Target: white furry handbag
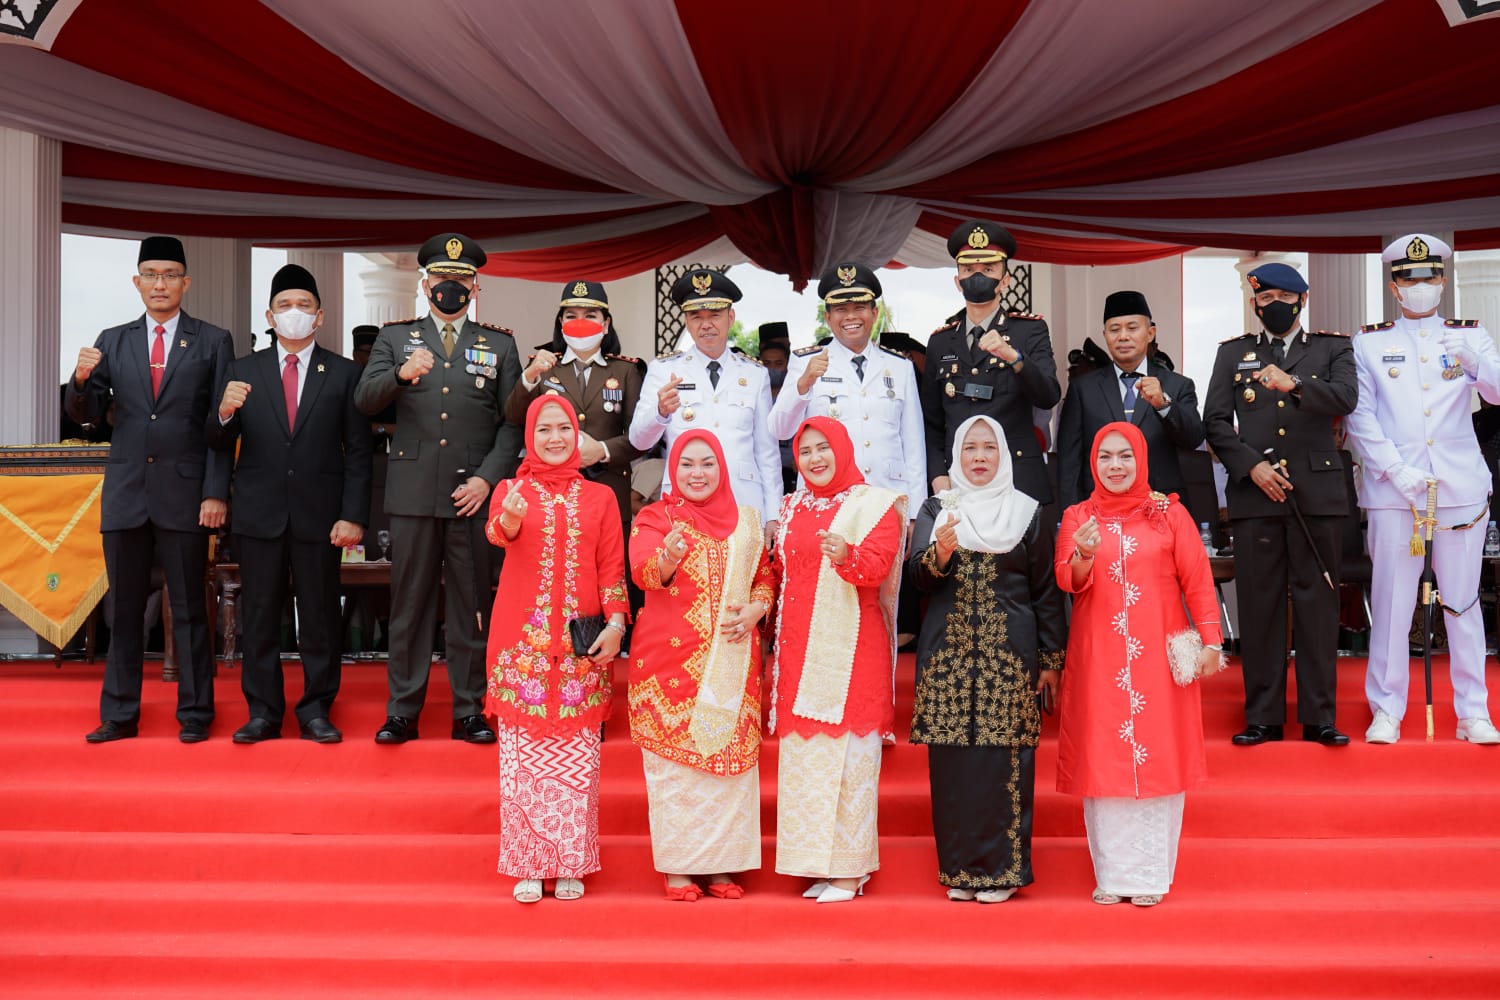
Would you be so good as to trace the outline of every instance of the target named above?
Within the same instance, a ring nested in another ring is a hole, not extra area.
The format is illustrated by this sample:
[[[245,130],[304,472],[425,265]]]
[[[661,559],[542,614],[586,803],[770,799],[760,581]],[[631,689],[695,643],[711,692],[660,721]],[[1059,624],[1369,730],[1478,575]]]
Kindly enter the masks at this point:
[[[1196,630],[1190,627],[1182,631],[1171,634],[1166,639],[1167,656],[1174,681],[1180,686],[1187,686],[1199,677],[1198,662],[1204,647],[1200,636]]]

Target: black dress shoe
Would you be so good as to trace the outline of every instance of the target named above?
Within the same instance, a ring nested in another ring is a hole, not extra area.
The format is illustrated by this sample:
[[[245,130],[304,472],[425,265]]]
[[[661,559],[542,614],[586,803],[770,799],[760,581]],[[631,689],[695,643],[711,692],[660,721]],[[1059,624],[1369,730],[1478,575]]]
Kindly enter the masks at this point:
[[[495,733],[482,715],[470,715],[454,721],[452,731],[452,738],[456,740],[464,740],[470,743],[479,744],[490,744],[495,743],[497,738]]]
[[[134,722],[122,722],[106,721],[84,737],[88,743],[96,744],[137,737],[138,733],[138,724]]]
[[[1327,746],[1345,746],[1349,744],[1350,738],[1338,730],[1332,724],[1326,725],[1304,725],[1302,735],[1303,741],[1317,742]]]
[[[1232,744],[1239,746],[1252,746],[1272,741],[1281,741],[1283,737],[1283,728],[1279,725],[1270,725],[1248,724],[1244,730],[1232,737]]]
[[[188,722],[181,725],[178,738],[181,743],[188,744],[206,741],[209,737],[207,726],[199,723]]]
[[[238,744],[252,744],[281,737],[281,727],[267,719],[257,717],[251,719],[234,733],[232,737],[232,742]]]
[[[327,744],[342,742],[342,733],[325,717],[317,717],[302,723],[300,728],[302,739]]]
[[[419,737],[416,720],[398,716],[389,716],[376,734],[375,741],[380,744],[401,744]]]

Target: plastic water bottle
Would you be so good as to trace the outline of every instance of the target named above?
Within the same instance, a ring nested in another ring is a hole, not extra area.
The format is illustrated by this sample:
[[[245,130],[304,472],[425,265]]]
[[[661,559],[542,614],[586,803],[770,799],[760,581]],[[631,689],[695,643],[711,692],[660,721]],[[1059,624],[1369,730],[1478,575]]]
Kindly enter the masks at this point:
[[[1497,522],[1492,520],[1488,522],[1483,549],[1483,557],[1488,558],[1495,558],[1500,557],[1500,526],[1497,526]]]
[[[1215,548],[1213,542],[1211,530],[1208,522],[1200,522],[1200,539],[1208,555],[1215,556]],[[1496,542],[1500,542],[1499,538]]]

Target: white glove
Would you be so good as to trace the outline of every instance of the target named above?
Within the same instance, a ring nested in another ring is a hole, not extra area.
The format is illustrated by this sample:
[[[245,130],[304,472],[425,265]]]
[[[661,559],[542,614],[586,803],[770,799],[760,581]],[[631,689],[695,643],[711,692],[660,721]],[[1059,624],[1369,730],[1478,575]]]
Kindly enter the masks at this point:
[[[1471,371],[1478,367],[1478,356],[1468,345],[1465,329],[1459,328],[1445,327],[1442,332],[1441,341],[1444,351],[1450,360],[1458,364],[1465,369]]]
[[[1386,478],[1412,506],[1419,510],[1425,510],[1427,491],[1427,477],[1407,464],[1401,463],[1392,468]]]

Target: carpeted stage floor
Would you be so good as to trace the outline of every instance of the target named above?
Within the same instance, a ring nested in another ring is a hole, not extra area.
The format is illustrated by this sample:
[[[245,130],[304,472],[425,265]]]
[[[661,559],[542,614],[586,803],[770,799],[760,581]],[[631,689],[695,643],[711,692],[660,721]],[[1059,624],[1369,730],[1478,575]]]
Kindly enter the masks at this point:
[[[936,883],[923,748],[902,744],[886,752],[880,811],[882,866],[862,900],[822,907],[800,898],[802,882],[773,874],[775,742],[763,754],[765,869],[747,876],[745,900],[668,904],[651,865],[641,764],[618,710],[603,751],[603,873],[588,879],[585,900],[519,906],[495,868],[497,818],[496,751],[448,740],[449,696],[437,666],[419,741],[397,748],[374,745],[385,694],[384,665],[347,665],[334,718],[347,742],[326,747],[288,738],[256,746],[233,746],[228,737],[246,717],[236,669],[221,667],[213,739],[193,747],[175,741],[174,687],[148,679],[140,739],[89,747],[81,737],[95,725],[101,666],[0,663],[0,997],[350,997],[521,996],[1026,997],[1500,996],[1500,750],[1456,743],[1445,661],[1437,661],[1437,742],[1423,742],[1421,704],[1410,711],[1398,746],[1364,745],[1363,660],[1341,663],[1339,723],[1356,741],[1344,751],[1291,741],[1244,750],[1227,742],[1241,722],[1238,671],[1208,679],[1204,693],[1210,784],[1189,796],[1176,886],[1156,910],[1095,906],[1079,801],[1055,793],[1053,725],[1038,755],[1034,885],[1003,906],[949,903]],[[898,718],[909,721],[911,657],[905,655]],[[1420,662],[1411,689],[1421,699]]]

